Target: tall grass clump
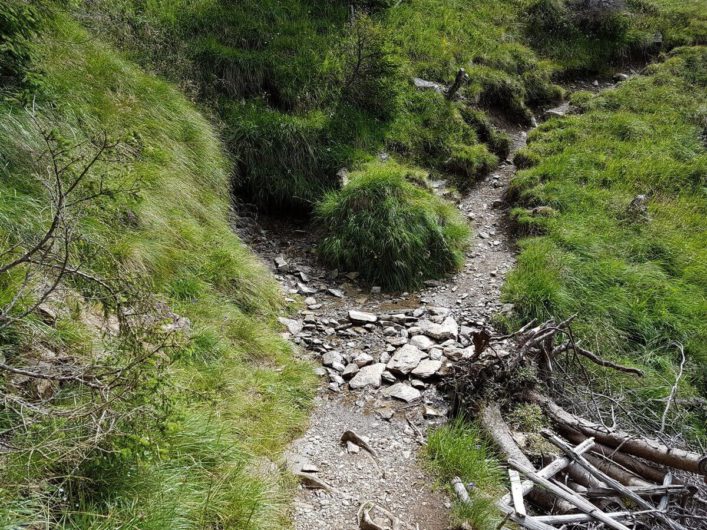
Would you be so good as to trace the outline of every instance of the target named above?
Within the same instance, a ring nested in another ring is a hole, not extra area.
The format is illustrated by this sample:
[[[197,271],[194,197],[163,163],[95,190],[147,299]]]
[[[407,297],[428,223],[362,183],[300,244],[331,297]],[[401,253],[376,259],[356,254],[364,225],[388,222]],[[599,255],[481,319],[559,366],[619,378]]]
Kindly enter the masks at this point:
[[[707,308],[707,248],[705,244],[707,200],[703,191],[707,178],[707,148],[704,142],[704,101],[707,96],[707,49],[703,47],[679,48],[662,64],[651,66],[646,76],[632,80],[592,98],[581,97],[581,115],[550,120],[533,132],[527,151],[535,165],[519,173],[510,190],[517,204],[516,219],[538,237],[523,239],[518,264],[505,285],[505,298],[515,304],[521,320],[565,317],[578,312],[577,331],[591,347],[611,355],[628,355],[663,374],[665,381],[673,381],[673,362],[680,362],[674,342],[683,345],[691,366],[690,379],[694,385],[704,385],[707,362],[707,326],[703,317]]]
[[[317,220],[325,227],[324,238],[319,247],[320,254],[324,262],[340,269],[359,272],[367,281],[388,289],[401,290],[421,285],[424,280],[438,278],[457,269],[463,261],[463,252],[467,244],[469,229],[457,210],[426,189],[410,181],[409,177],[425,178],[403,166],[390,162],[373,164],[352,175],[350,183],[340,190],[326,195],[316,209]]]
[[[436,429],[430,434],[425,452],[432,468],[442,483],[449,484],[454,477],[459,476],[469,490],[471,500],[469,504],[456,503],[454,507],[455,518],[461,523],[470,523],[475,528],[481,530],[490,530],[498,527],[501,517],[495,503],[497,499],[504,491],[503,470],[484,434],[477,426],[462,419],[458,418],[443,426]]]

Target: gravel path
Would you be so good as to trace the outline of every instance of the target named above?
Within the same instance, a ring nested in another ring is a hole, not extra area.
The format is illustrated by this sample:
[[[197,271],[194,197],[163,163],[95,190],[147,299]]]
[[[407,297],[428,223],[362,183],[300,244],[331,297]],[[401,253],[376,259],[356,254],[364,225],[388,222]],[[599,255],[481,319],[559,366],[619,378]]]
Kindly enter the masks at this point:
[[[461,324],[458,342],[445,348],[443,362],[452,357],[446,351],[458,352],[469,343],[463,330],[488,324],[493,314],[507,309],[499,301],[499,292],[506,274],[513,265],[514,249],[505,221],[507,212],[503,194],[515,170],[507,161],[496,172],[478,184],[457,203],[475,229],[464,270],[443,282],[433,282],[421,292],[401,295],[373,294],[357,283],[355,274],[338,274],[321,267],[313,253],[314,243],[318,239],[315,227],[270,218],[245,220],[238,230],[269,264],[294,302],[298,294],[304,296],[307,307],[299,318],[287,321],[293,340],[303,345],[319,361],[332,352],[341,352],[342,369],[364,353],[377,363],[386,362],[391,353],[405,342],[409,330],[416,329],[417,318],[440,322],[449,315]],[[407,403],[384,396],[385,380],[381,388],[370,387],[350,391],[341,376],[346,373],[330,364],[319,369],[328,386],[324,384],[316,402],[308,432],[292,444],[287,456],[291,469],[311,474],[331,487],[332,491],[301,487],[292,511],[296,530],[353,530],[358,528],[357,513],[362,503],[371,501],[397,516],[412,529],[441,530],[449,528],[450,500],[424,467],[420,453],[428,429],[445,421],[448,405],[432,381],[405,380],[405,389],[419,388],[419,398]],[[377,454],[377,462],[364,450],[341,442],[342,433],[349,429],[365,439]],[[378,324],[346,324],[351,309],[380,316]],[[513,152],[525,144],[525,132],[512,131]],[[404,337],[390,336],[391,323]],[[410,323],[398,318],[409,315]],[[438,341],[434,349],[448,342]]]

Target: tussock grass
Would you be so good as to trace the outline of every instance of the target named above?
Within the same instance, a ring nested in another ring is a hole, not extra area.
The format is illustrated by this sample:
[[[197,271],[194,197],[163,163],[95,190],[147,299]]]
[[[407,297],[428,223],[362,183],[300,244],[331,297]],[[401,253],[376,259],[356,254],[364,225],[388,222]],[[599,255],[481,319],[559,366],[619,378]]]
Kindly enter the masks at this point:
[[[675,348],[669,346],[673,340],[683,344],[691,363],[690,380],[703,389],[707,352],[707,330],[703,316],[707,307],[706,284],[707,268],[704,184],[707,180],[707,152],[705,148],[702,100],[707,96],[707,50],[703,47],[677,49],[664,63],[650,67],[647,77],[636,78],[594,98],[580,97],[583,114],[548,121],[531,134],[528,155],[536,165],[519,173],[511,186],[518,205],[517,221],[541,236],[522,240],[518,264],[505,285],[505,298],[515,303],[522,320],[579,313],[578,330],[590,347],[611,355],[628,355],[656,370],[664,386],[673,379],[672,362],[678,360]],[[631,209],[630,204],[638,194],[646,195],[647,217]],[[538,206],[551,207],[553,215],[535,215],[529,210]],[[651,350],[659,351],[667,365],[649,360]]]
[[[426,453],[432,468],[442,483],[448,487],[452,479],[457,475],[467,486],[471,499],[471,504],[455,503],[454,510],[455,518],[460,522],[466,522],[481,530],[490,530],[497,527],[501,520],[500,513],[495,506],[495,501],[504,491],[504,475],[503,470],[481,430],[474,424],[460,418],[434,430],[428,438]]]
[[[275,317],[282,303],[276,283],[230,229],[229,164],[213,127],[175,88],[145,72],[90,36],[67,17],[59,13],[32,46],[36,67],[44,72],[35,104],[40,111],[52,106],[46,117],[63,131],[105,132],[128,141],[136,153],[123,170],[141,182],[137,196],[118,195],[103,205],[89,205],[80,229],[87,244],[83,261],[96,274],[110,277],[121,272],[136,275],[179,314],[191,320],[190,338],[173,354],[161,394],[155,396],[170,413],[159,431],[136,431],[130,440],[118,439],[74,470],[73,463],[34,455],[28,460],[3,453],[0,483],[0,526],[44,525],[89,528],[181,528],[210,527],[266,529],[286,527],[287,501],[293,484],[272,464],[288,440],[304,426],[309,400],[316,382],[310,366],[294,361],[290,345],[279,337]],[[41,228],[39,196],[25,175],[34,169],[32,154],[36,141],[23,110],[9,101],[0,106],[0,138],[3,160],[0,194],[0,235],[12,239],[17,230],[35,231]],[[30,322],[31,335],[11,338],[21,347],[30,347],[37,340],[70,355],[91,355],[97,340],[74,314],[60,317],[55,329],[38,322]],[[60,477],[72,472],[75,476],[60,492],[49,477]],[[3,297],[11,286],[1,285]]]
[[[327,231],[319,249],[321,257],[326,263],[343,270],[356,271],[373,284],[389,289],[401,290],[419,285],[426,279],[437,278],[458,268],[463,261],[463,252],[468,242],[469,228],[453,206],[445,203],[429,191],[409,181],[408,176],[425,177],[393,162],[371,164],[351,176],[351,181],[342,190],[328,194],[318,206],[316,215]]]

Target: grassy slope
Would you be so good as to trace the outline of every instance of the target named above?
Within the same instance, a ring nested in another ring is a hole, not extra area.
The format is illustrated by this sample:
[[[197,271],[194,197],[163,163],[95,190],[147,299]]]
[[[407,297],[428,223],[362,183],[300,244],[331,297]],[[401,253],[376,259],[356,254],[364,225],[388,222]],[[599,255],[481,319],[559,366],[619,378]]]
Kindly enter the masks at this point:
[[[169,370],[168,397],[175,407],[165,433],[137,433],[161,449],[156,455],[95,460],[83,470],[92,487],[69,492],[66,502],[57,502],[51,484],[39,482],[50,471],[58,473],[55,462],[41,462],[33,468],[12,468],[13,460],[7,460],[0,492],[2,527],[57,518],[67,526],[86,528],[277,528],[285,525],[287,480],[264,464],[277,456],[286,442],[304,426],[309,393],[314,383],[309,366],[293,361],[291,347],[278,336],[274,319],[281,302],[275,282],[229,229],[229,165],[211,125],[174,88],[142,71],[87,34],[68,18],[59,17],[56,30],[48,31],[36,43],[36,66],[44,72],[39,108],[56,105],[53,118],[61,129],[78,125],[140,140],[140,153],[129,170],[143,181],[138,200],[117,197],[108,209],[91,211],[82,228],[96,249],[105,249],[130,271],[149,278],[156,293],[161,293],[177,312],[192,321],[191,340]],[[2,108],[3,152],[8,161],[1,195],[16,194],[29,204],[32,200],[22,175],[29,169],[27,146],[17,139],[29,127],[20,108],[7,105]],[[3,205],[3,229],[11,230],[24,221],[22,209]],[[69,351],[85,349],[90,337],[75,333],[62,344]],[[138,216],[137,229],[122,223],[120,213],[130,209]],[[112,275],[110,259],[89,264],[99,274]],[[70,327],[72,322],[60,322],[57,327]]]
[[[518,265],[506,284],[506,298],[516,303],[522,318],[564,316],[577,312],[581,315],[581,333],[593,348],[612,354],[629,354],[637,364],[659,364],[654,352],[669,352],[668,357],[677,358],[670,341],[680,341],[692,362],[693,380],[700,384],[707,360],[707,329],[703,317],[707,308],[705,217],[707,206],[704,190],[707,174],[707,151],[704,144],[704,109],[701,102],[707,94],[706,49],[698,47],[678,50],[665,64],[651,67],[647,76],[634,79],[597,97],[589,97],[581,104],[582,114],[548,122],[531,134],[529,150],[539,156],[540,164],[519,174],[511,187],[521,205],[552,207],[556,214],[536,217],[521,208],[515,213],[526,228],[543,234],[523,241]],[[629,212],[629,203],[639,194],[647,195],[649,221]]]

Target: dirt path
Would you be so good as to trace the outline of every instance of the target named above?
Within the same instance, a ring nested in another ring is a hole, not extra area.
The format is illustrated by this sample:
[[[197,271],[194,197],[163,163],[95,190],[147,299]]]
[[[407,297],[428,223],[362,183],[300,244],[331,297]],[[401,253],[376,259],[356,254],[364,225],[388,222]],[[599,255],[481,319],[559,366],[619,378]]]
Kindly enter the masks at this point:
[[[513,264],[513,244],[506,227],[506,207],[502,196],[516,168],[506,161],[499,169],[472,189],[458,204],[473,226],[474,234],[464,269],[444,282],[433,282],[421,292],[401,295],[374,294],[356,282],[356,275],[324,270],[312,252],[318,238],[309,225],[295,226],[291,220],[255,219],[238,228],[241,233],[270,265],[294,304],[300,294],[308,307],[286,322],[294,341],[305,347],[315,359],[324,363],[319,372],[327,382],[318,396],[308,432],[293,443],[287,456],[292,469],[310,473],[331,486],[334,491],[300,488],[292,516],[297,530],[357,530],[357,513],[361,504],[369,500],[398,516],[403,522],[421,530],[442,530],[448,528],[451,501],[425,469],[419,454],[427,429],[446,421],[447,403],[434,384],[436,375],[468,352],[470,332],[488,323],[491,316],[504,309],[498,297],[505,276]],[[442,365],[432,377],[386,372],[371,385],[352,391],[352,372],[381,367],[404,346],[418,345],[432,368]],[[366,440],[377,454],[377,461],[364,450],[341,442],[342,433],[350,429]],[[366,311],[376,322],[352,321],[349,310]],[[525,132],[512,130],[513,152],[525,144]],[[402,395],[408,402],[385,395],[394,386],[414,395]],[[441,333],[434,326],[447,326],[452,320],[458,329],[452,336]]]

